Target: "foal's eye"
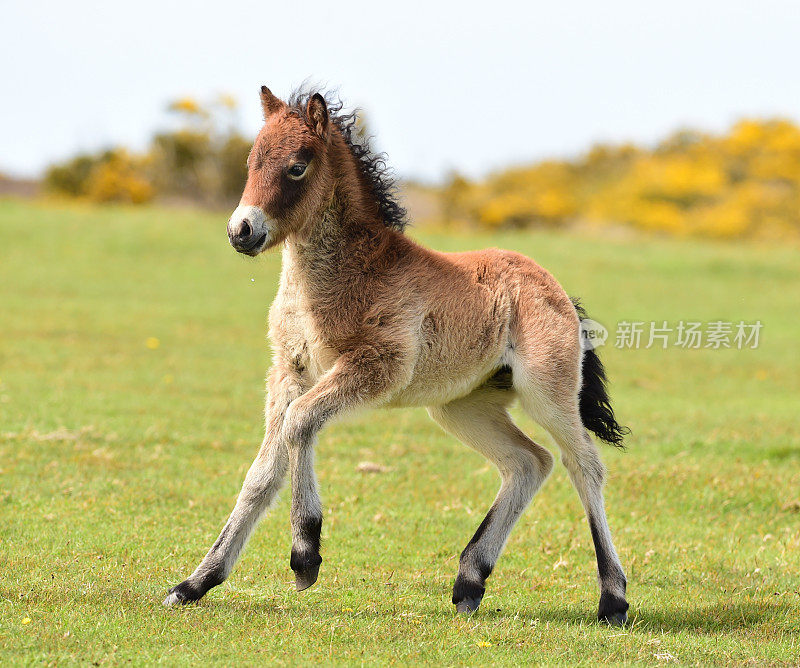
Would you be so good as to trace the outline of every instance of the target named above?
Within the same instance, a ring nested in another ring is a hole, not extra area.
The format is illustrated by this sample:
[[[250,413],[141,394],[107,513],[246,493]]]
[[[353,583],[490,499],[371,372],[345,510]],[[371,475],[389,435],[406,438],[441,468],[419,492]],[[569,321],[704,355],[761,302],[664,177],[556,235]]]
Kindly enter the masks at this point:
[[[305,174],[308,166],[304,163],[296,163],[290,167],[287,172],[290,178],[297,180],[301,179]]]

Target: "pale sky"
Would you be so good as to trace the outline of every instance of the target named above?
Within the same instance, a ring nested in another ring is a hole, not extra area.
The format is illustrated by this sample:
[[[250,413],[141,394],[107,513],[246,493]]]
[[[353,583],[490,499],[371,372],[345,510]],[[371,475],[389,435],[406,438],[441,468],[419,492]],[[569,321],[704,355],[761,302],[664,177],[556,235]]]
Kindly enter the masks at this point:
[[[142,149],[153,131],[166,124],[166,102],[184,94],[204,99],[226,91],[240,100],[242,129],[252,136],[262,122],[257,90],[264,83],[282,97],[306,78],[338,86],[345,101],[364,108],[377,143],[400,175],[438,180],[453,168],[475,176],[513,162],[576,155],[597,141],[653,142],[683,125],[718,131],[744,116],[786,116],[800,122],[800,3],[796,0],[672,0],[661,2],[608,0],[528,2],[415,2],[280,0],[230,0],[211,3],[161,0],[122,2],[3,0],[0,25],[0,100],[0,172],[35,176],[50,162],[76,152],[120,143]]]

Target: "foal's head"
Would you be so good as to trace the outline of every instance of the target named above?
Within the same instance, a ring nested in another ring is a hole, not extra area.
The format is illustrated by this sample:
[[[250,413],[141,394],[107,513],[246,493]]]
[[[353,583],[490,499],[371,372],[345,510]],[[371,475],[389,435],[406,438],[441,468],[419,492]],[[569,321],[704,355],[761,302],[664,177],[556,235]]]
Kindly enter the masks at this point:
[[[240,203],[228,222],[228,234],[231,245],[238,251],[253,256],[277,244],[294,232],[300,232],[313,215],[319,213],[330,199],[333,187],[333,177],[331,161],[332,127],[325,99],[318,93],[309,97],[304,110],[291,107],[273,95],[265,85],[261,87],[261,100],[265,122],[255,141],[247,161],[248,177]]]
[[[320,93],[309,94],[301,90],[294,93],[287,105],[263,86],[260,94],[265,121],[248,158],[248,178],[240,203],[228,222],[228,236],[233,247],[240,252],[253,256],[279,243],[291,234],[303,234],[334,200],[334,190],[338,189],[346,202],[350,219],[364,225],[382,225],[401,232],[406,224],[406,210],[397,202],[395,185],[384,156],[371,151],[368,139],[358,131],[356,112],[343,113],[340,101],[328,103]]]

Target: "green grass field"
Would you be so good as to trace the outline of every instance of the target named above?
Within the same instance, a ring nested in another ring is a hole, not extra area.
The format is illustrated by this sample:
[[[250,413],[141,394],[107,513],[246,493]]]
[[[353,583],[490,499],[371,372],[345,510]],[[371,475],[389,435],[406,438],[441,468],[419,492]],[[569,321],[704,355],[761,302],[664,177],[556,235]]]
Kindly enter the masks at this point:
[[[277,251],[249,261],[227,246],[224,215],[162,209],[57,207],[0,200],[0,663],[336,664],[711,663],[800,663],[800,445],[798,441],[800,252],[795,248],[526,232],[488,236],[410,231],[425,243],[444,250],[497,246],[520,250],[543,264],[611,330],[618,321],[762,320],[761,344],[757,350],[615,349],[612,342],[600,351],[609,369],[617,415],[633,429],[626,454],[604,446],[609,518],[629,581],[630,625],[621,630],[594,623],[598,595],[590,536],[576,495],[558,466],[514,531],[490,581],[481,611],[470,618],[456,617],[449,599],[459,554],[494,498],[499,478],[485,460],[441,432],[421,409],[370,413],[326,429],[318,446],[317,469],[325,506],[323,565],[318,585],[298,595],[289,566],[288,489],[260,527],[231,578],[196,606],[166,610],[161,604],[167,589],[192,571],[223,525],[262,436],[263,381],[269,361],[265,322],[280,266]],[[386,466],[383,473],[358,472],[362,460]],[[539,428],[520,417],[525,429],[550,444]]]

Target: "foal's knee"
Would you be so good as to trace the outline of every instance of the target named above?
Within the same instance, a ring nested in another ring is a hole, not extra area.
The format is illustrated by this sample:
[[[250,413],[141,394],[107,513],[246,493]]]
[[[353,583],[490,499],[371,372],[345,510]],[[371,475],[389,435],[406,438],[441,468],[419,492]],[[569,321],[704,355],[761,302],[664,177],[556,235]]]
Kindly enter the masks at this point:
[[[315,435],[322,425],[322,421],[315,416],[313,412],[304,408],[297,406],[293,403],[288,408],[285,415],[282,427],[282,436],[284,441],[290,446],[302,446],[308,444],[313,440]]]

